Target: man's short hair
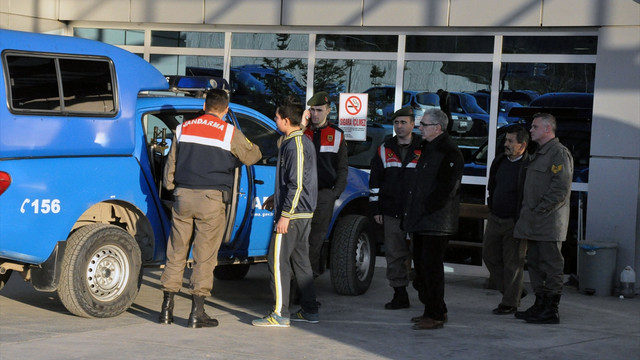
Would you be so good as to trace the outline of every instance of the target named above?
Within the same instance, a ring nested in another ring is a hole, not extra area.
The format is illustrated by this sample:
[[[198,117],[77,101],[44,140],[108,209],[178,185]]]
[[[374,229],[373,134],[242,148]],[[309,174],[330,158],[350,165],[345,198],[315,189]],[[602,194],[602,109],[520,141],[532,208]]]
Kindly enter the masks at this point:
[[[212,89],[207,92],[205,103],[205,107],[207,112],[211,112],[220,113],[224,111],[228,107],[229,103],[229,97],[228,93],[224,90],[220,89]]]
[[[304,107],[300,100],[294,96],[288,96],[279,101],[278,106],[276,111],[280,116],[282,118],[288,118],[292,126],[297,126],[301,125],[302,115],[304,111]]]
[[[442,110],[434,108],[430,108],[424,111],[423,119],[427,116],[436,124],[440,125],[443,132],[446,132],[449,120],[447,116]]]
[[[540,118],[542,119],[542,121],[550,125],[553,133],[554,135],[556,132],[557,126],[557,122],[555,116],[551,115],[552,114],[540,112],[533,115],[533,119]]]
[[[506,127],[506,133],[509,134],[516,134],[516,141],[520,144],[525,143],[528,145],[530,142],[530,135],[528,131],[523,127],[520,125],[514,125]]]

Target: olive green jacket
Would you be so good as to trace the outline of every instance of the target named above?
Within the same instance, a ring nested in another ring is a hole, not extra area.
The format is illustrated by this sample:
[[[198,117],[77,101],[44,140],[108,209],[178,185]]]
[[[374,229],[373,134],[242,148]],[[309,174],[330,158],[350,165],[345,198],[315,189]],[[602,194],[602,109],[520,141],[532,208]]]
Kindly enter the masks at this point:
[[[558,139],[554,138],[539,148],[531,157],[527,167],[522,206],[519,218],[514,228],[514,237],[530,240],[543,241],[565,241],[569,222],[571,186],[573,175],[573,159],[568,149],[560,143]]]

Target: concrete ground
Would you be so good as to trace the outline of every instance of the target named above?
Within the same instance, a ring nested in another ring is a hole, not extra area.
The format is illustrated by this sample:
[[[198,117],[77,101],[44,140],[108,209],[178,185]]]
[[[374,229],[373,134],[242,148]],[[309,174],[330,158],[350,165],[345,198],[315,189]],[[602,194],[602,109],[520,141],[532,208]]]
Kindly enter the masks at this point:
[[[207,312],[220,321],[220,327],[207,329],[190,329],[185,327],[190,309],[190,297],[184,292],[178,297],[175,312],[176,324],[160,325],[156,323],[162,295],[159,284],[160,269],[145,269],[142,287],[134,305],[119,317],[105,319],[87,319],[74,316],[67,312],[55,293],[39,293],[15,274],[0,294],[0,359],[278,359],[564,359],[640,359],[640,297],[624,299],[583,295],[574,288],[566,288],[560,306],[561,323],[557,325],[532,325],[516,319],[511,315],[497,316],[490,312],[500,301],[499,292],[482,288],[488,274],[482,267],[446,264],[446,299],[449,311],[449,321],[442,330],[413,331],[408,319],[423,312],[416,293],[410,288],[411,309],[385,310],[383,304],[390,300],[392,292],[385,279],[384,258],[379,258],[372,286],[366,294],[359,296],[341,296],[334,293],[328,273],[317,280],[321,320],[319,324],[295,323],[289,328],[257,328],[250,325],[251,320],[268,312],[272,302],[266,265],[255,265],[243,281],[215,281],[214,296],[207,298]],[[534,299],[531,295],[523,299],[523,308],[529,307]]]

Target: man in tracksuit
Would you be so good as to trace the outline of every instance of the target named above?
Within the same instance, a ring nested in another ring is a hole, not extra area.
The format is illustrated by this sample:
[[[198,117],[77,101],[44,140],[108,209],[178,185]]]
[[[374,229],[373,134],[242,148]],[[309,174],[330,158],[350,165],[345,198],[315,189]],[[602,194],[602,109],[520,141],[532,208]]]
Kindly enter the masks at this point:
[[[394,290],[394,295],[391,301],[385,304],[385,309],[397,309],[408,308],[410,304],[406,288],[409,282],[408,269],[408,262],[411,257],[410,247],[407,240],[407,233],[401,227],[402,216],[407,198],[411,180],[421,153],[421,137],[413,133],[415,121],[415,115],[412,107],[404,107],[393,114],[392,119],[396,136],[389,139],[379,146],[371,162],[371,169],[369,183],[370,193],[369,202],[371,212],[376,223],[383,225],[385,254],[387,265],[386,275],[390,285]]]
[[[270,245],[268,260],[271,278],[271,287],[275,302],[273,311],[263,318],[253,320],[252,325],[263,327],[289,327],[290,320],[318,323],[319,319],[315,288],[308,252],[308,239],[317,197],[316,157],[313,144],[301,131],[301,121],[303,110],[302,104],[288,97],[277,107],[275,119],[278,129],[285,135],[279,150],[276,178],[277,182],[274,195],[265,201],[265,208],[274,210],[275,232]],[[292,269],[301,295],[300,301],[301,309],[289,319],[289,298],[291,275]]]
[[[182,287],[184,269],[193,237],[193,269],[190,281],[190,289],[192,296],[192,308],[188,323],[189,327],[196,328],[217,326],[218,322],[207,315],[204,310],[204,298],[210,295],[213,285],[213,272],[217,262],[217,256],[224,232],[225,222],[225,198],[229,198],[234,178],[234,173],[238,160],[247,165],[255,164],[262,156],[260,149],[246,138],[239,129],[223,120],[228,111],[229,97],[224,90],[214,89],[207,94],[204,106],[204,114],[194,119],[188,120],[177,127],[164,172],[164,183],[166,188],[173,191],[175,200],[172,211],[172,226],[168,244],[166,265],[161,277],[164,298],[159,321],[164,324],[172,324],[173,318],[174,296]]]

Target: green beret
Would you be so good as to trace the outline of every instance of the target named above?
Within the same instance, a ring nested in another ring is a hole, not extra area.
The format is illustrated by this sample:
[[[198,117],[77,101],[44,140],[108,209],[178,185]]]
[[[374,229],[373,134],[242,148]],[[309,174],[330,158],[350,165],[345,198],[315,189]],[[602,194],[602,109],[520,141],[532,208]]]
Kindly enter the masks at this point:
[[[392,115],[391,120],[395,120],[397,117],[402,116],[409,116],[413,118],[414,118],[415,114],[413,108],[409,106],[405,107],[404,107],[398,110]]]
[[[312,106],[317,106],[324,105],[329,103],[329,96],[327,92],[322,91],[316,93],[311,97],[307,103],[307,105]]]

